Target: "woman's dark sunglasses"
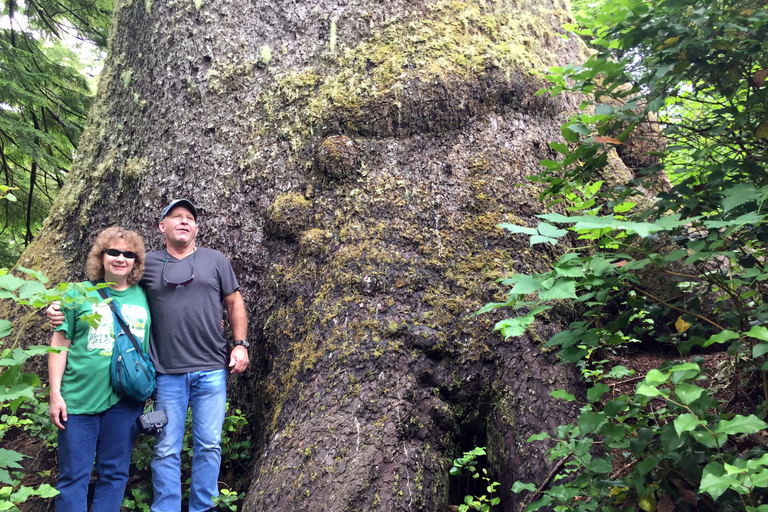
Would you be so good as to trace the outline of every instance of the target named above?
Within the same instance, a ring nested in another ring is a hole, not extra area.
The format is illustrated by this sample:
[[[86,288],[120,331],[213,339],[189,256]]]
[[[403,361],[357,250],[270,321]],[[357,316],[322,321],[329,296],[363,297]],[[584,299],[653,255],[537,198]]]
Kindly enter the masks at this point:
[[[115,249],[106,249],[102,252],[112,257],[117,257],[123,255],[127,259],[134,259],[138,256],[135,252],[131,251],[122,251]]]

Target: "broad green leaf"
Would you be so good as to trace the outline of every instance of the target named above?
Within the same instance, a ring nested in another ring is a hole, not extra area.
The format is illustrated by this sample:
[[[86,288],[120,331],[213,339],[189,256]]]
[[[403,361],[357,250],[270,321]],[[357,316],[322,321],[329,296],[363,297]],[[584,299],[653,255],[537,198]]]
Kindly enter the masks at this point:
[[[603,411],[607,417],[614,417],[619,415],[627,409],[628,405],[628,401],[626,397],[623,397],[618,399],[609,401],[604,405]]]
[[[630,202],[624,202],[614,207],[614,213],[623,213],[628,211],[632,209],[636,206],[636,203]]]
[[[762,455],[759,459],[750,459],[746,461],[747,467],[751,469],[756,469],[762,466],[768,466],[768,453]]]
[[[768,341],[768,328],[761,326],[754,326],[745,334],[748,336],[759,339],[764,341]]]
[[[645,384],[640,384],[637,389],[636,394],[651,397],[662,396],[663,394],[657,387]]]
[[[688,433],[698,442],[711,449],[718,449],[723,446],[727,441],[727,435],[722,433],[713,434],[707,431],[696,430]]]
[[[684,405],[689,405],[699,399],[702,394],[704,390],[700,387],[692,384],[684,383],[679,383],[675,388],[675,394]]]
[[[514,225],[509,223],[503,223],[498,225],[498,227],[502,228],[512,233],[519,234],[534,235],[539,234],[535,228],[531,228],[523,226]]]
[[[48,484],[42,484],[36,489],[35,489],[34,493],[42,498],[50,498],[55,496],[59,494],[58,490],[52,486]]]
[[[544,432],[539,432],[541,433],[530,436],[527,440],[527,442],[538,441],[548,439],[552,438],[551,437],[548,433]]]
[[[726,212],[730,211],[736,207],[753,200],[760,200],[764,194],[760,190],[756,189],[753,184],[738,184],[723,191],[724,198],[722,203],[723,209]]]
[[[697,418],[695,415],[688,413],[679,415],[674,421],[674,426],[678,437],[681,437],[683,433],[695,430],[697,426],[704,425],[706,424],[706,422]]]
[[[551,148],[558,152],[562,154],[568,154],[569,150],[567,145],[565,144],[554,142],[552,142],[549,144]]]
[[[768,424],[754,415],[744,416],[740,415],[736,415],[733,420],[722,420],[716,427],[715,432],[731,435],[736,434],[752,434],[764,429],[768,428]]]
[[[551,392],[550,391],[550,396],[554,397],[555,398],[564,399],[568,401],[576,401],[576,400],[575,396],[569,393],[564,390],[555,390]]]
[[[724,492],[730,488],[735,488],[740,486],[740,477],[736,475],[728,475],[725,470],[722,464],[715,462],[711,462],[705,466],[703,471],[699,489],[699,492],[706,492],[716,501]]]
[[[761,223],[765,219],[766,215],[762,215],[755,212],[751,212],[740,216],[734,219],[723,221],[704,221],[703,223],[707,228],[714,229],[719,229],[734,226],[736,227],[750,225],[756,225]]]
[[[494,330],[500,330],[505,340],[506,339],[512,337],[520,336],[524,334],[527,327],[535,321],[535,316],[528,314],[527,315],[506,319],[499,322],[494,326]]]
[[[643,460],[638,463],[635,468],[638,474],[643,476],[649,473],[658,466],[658,460],[654,457],[650,457]]]
[[[569,232],[562,229],[557,228],[550,224],[545,222],[541,222],[538,226],[538,232],[542,235],[546,237],[551,237],[556,238],[564,236]]]
[[[757,358],[763,355],[768,352],[768,343],[761,343],[754,346],[752,356],[753,358]]]
[[[1,320],[0,321],[0,338],[6,337],[7,336],[11,334],[12,330],[12,323],[8,320],[3,319]]]
[[[535,485],[531,483],[523,483],[517,480],[513,485],[511,489],[513,493],[519,493],[523,491],[535,492],[537,489]]]
[[[596,473],[601,474],[606,474],[611,473],[613,469],[611,461],[604,459],[596,459],[588,462],[587,465],[588,469]]]
[[[527,295],[535,292],[543,288],[543,276],[539,275],[535,276],[521,274],[513,277],[516,281],[516,283],[510,291],[509,294],[522,295]]]
[[[582,267],[578,266],[556,265],[554,268],[555,273],[560,276],[565,277],[571,277],[578,278],[584,276],[584,271]]]
[[[705,347],[709,346],[715,343],[724,343],[731,340],[739,338],[739,335],[735,332],[727,329],[710,337],[703,345]]]
[[[1,448],[0,449],[0,468],[23,469],[19,462],[26,456],[18,452]]]
[[[576,298],[575,285],[575,280],[558,279],[552,287],[547,290],[543,290],[539,292],[539,298],[544,301],[563,299]]]
[[[601,400],[602,396],[606,393],[610,391],[610,387],[602,383],[598,383],[593,387],[587,390],[587,398],[589,402],[597,402]]]
[[[650,369],[646,375],[644,382],[651,385],[656,384],[664,383],[669,379],[669,375],[662,372],[657,369]]]
[[[536,235],[531,236],[529,241],[529,245],[532,246],[539,244],[548,243],[554,246],[558,244],[558,240],[556,238],[552,238],[544,236]]]
[[[38,294],[44,294],[46,290],[45,286],[41,283],[37,281],[27,281],[19,290],[19,299],[28,299]]]
[[[26,282],[25,280],[9,274],[4,275],[0,276],[0,288],[10,291],[16,291],[20,287]]]
[[[589,412],[585,412],[578,417],[577,422],[580,431],[582,435],[586,435],[597,432],[598,428],[606,419],[604,413]]]

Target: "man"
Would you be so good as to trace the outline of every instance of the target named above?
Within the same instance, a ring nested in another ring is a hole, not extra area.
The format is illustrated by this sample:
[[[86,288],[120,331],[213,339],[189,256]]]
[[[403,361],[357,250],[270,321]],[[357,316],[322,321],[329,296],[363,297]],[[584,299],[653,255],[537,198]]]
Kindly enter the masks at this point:
[[[245,307],[236,277],[228,259],[218,251],[195,246],[198,212],[193,203],[185,198],[173,201],[161,211],[159,227],[165,238],[166,246],[164,250],[147,253],[144,277],[141,282],[147,292],[152,320],[151,331],[150,356],[157,371],[157,409],[166,411],[169,423],[158,436],[151,465],[153,478],[154,496],[151,512],[179,512],[181,508],[181,479],[180,460],[187,408],[192,408],[193,452],[189,512],[213,511],[212,497],[219,495],[217,482],[221,460],[220,438],[226,407],[226,367],[233,373],[243,372],[248,364],[247,320]],[[222,327],[224,307],[236,342],[229,355]],[[49,317],[53,323],[57,312],[49,308]]]

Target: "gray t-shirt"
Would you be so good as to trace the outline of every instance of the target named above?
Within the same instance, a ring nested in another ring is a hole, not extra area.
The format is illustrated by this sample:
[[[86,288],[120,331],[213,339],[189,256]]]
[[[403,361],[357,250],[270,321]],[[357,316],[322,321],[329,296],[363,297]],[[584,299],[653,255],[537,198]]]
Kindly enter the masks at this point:
[[[196,252],[180,260],[171,256],[164,250],[147,253],[144,276],[141,282],[147,293],[152,318],[151,331],[150,356],[158,373],[178,374],[196,371],[206,371],[227,368],[229,351],[221,324],[224,310],[223,298],[238,290],[239,285],[229,260],[221,252],[206,248],[198,248]],[[189,284],[174,286],[167,283],[183,283],[192,277],[194,266],[194,278]]]

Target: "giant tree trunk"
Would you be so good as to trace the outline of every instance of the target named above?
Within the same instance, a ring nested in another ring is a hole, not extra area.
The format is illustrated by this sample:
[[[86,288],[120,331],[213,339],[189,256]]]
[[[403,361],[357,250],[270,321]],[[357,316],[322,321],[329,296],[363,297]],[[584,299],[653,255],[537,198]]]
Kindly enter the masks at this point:
[[[78,278],[93,234],[114,223],[145,233],[150,250],[162,247],[157,225],[159,209],[173,198],[188,197],[202,208],[199,242],[230,256],[247,300],[253,344],[251,369],[231,382],[233,400],[247,410],[257,443],[244,510],[412,510],[439,511],[461,501],[468,481],[447,476],[453,458],[477,445],[488,445],[491,475],[502,482],[503,510],[511,510],[518,497],[507,492],[516,478],[540,482],[551,470],[542,445],[524,442],[530,435],[573,420],[574,412],[547,395],[552,389],[573,387],[574,376],[540,347],[568,319],[558,311],[517,339],[505,342],[491,330],[499,315],[472,316],[482,304],[502,298],[496,279],[521,271],[542,270],[555,255],[550,247],[528,248],[527,238],[506,236],[496,225],[508,221],[532,224],[541,206],[526,176],[539,172],[538,160],[552,156],[547,143],[558,138],[559,122],[572,105],[533,93],[540,87],[532,70],[578,60],[578,45],[555,35],[569,16],[568,0],[470,0],[466,3],[413,0],[320,0],[118,1],[108,59],[75,167],[40,236],[19,261],[61,279]]]

